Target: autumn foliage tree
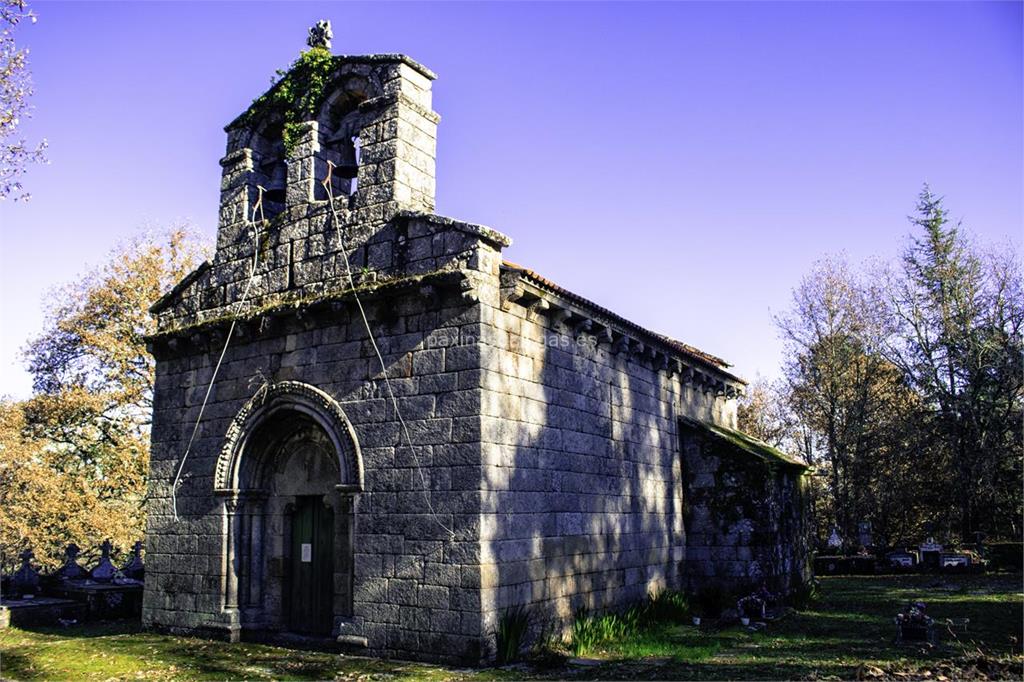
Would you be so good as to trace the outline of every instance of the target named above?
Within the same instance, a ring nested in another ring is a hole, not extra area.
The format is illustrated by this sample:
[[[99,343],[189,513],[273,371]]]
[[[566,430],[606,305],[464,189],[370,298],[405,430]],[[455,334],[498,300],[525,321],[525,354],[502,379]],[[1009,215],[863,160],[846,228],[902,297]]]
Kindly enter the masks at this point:
[[[34,396],[23,402],[0,402],[0,542],[7,565],[24,546],[31,546],[42,563],[55,564],[68,541],[88,548],[108,537],[122,549],[143,536],[148,450],[154,364],[145,347],[145,336],[155,328],[147,310],[154,301],[195,266],[202,250],[197,239],[184,229],[143,236],[114,251],[107,263],[54,294],[44,332],[27,346],[25,355],[34,380]]]
[[[835,527],[850,549],[856,549],[859,523],[870,522],[875,543],[913,543],[930,534],[972,543],[976,533],[1020,539],[1022,507],[1022,374],[1024,307],[1020,273],[1011,250],[985,254],[969,242],[960,226],[951,223],[941,201],[925,187],[912,220],[915,231],[897,265],[856,272],[841,259],[824,259],[794,289],[792,306],[776,321],[786,345],[782,387],[775,390],[777,405],[768,411],[761,400],[747,399],[748,428],[766,430],[773,439],[786,441],[815,467],[816,515],[819,541]],[[787,412],[796,418],[790,426],[773,415]]]

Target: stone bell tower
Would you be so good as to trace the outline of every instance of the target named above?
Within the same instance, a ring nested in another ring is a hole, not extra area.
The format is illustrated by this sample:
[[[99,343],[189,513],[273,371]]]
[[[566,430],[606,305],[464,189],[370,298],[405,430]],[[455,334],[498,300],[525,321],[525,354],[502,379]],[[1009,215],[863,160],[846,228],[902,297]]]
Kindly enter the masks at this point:
[[[244,238],[262,186],[262,213],[265,218],[301,219],[309,208],[328,199],[323,182],[330,169],[333,197],[345,223],[381,223],[401,210],[434,211],[436,132],[439,115],[431,109],[433,72],[404,55],[333,56],[329,51],[330,25],[323,21],[310,31],[310,48],[276,84],[226,127],[228,137],[222,177],[218,243],[218,252]]]

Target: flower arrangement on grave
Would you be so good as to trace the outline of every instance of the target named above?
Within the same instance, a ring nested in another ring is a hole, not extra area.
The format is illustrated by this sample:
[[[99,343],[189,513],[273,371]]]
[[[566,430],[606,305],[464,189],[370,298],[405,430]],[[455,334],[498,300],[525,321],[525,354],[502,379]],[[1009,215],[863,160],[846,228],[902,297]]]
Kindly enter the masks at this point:
[[[752,593],[741,598],[737,601],[736,608],[741,618],[764,618],[767,604],[776,600],[776,598],[763,583],[759,588]]]
[[[925,603],[918,601],[909,603],[906,609],[895,616],[894,621],[897,626],[897,641],[924,641],[933,642],[934,636],[934,620],[927,615]]]

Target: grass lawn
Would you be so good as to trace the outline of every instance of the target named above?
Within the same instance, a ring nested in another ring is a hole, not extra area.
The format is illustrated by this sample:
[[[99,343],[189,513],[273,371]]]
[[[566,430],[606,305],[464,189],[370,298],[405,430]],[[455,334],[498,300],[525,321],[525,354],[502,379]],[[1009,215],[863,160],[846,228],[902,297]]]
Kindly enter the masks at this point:
[[[458,669],[396,661],[383,661],[251,644],[233,644],[140,632],[137,626],[123,623],[28,631],[11,628],[0,632],[0,675],[5,679],[142,680],[225,679],[382,679],[481,680],[535,678],[614,679],[942,679],[985,678],[1021,679],[1024,675],[1024,601],[1021,574],[989,576],[907,576],[822,578],[822,597],[807,610],[789,616],[756,633],[737,626],[718,630],[698,629],[690,625],[661,624],[587,654],[585,663],[546,658],[546,665],[530,664],[500,669]],[[966,631],[950,633],[943,627],[938,648],[893,644],[895,612],[911,599],[924,600],[933,618],[970,618]]]

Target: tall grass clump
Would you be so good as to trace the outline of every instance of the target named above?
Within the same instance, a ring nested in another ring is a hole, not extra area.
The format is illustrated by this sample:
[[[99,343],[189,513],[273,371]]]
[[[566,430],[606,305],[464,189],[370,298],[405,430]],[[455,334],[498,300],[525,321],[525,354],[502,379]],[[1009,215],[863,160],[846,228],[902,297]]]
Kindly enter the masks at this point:
[[[645,619],[649,622],[655,622],[659,623],[684,621],[690,615],[690,608],[688,598],[683,592],[671,590],[664,590],[650,594],[645,605]]]
[[[530,621],[529,609],[522,605],[507,608],[499,620],[496,636],[497,642],[496,660],[499,665],[513,662],[518,659]]]
[[[602,643],[627,635],[629,628],[626,620],[613,613],[598,615],[590,615],[589,610],[584,607],[575,612],[571,630],[571,636],[569,647],[573,655],[579,656],[598,647]]]
[[[593,615],[584,607],[576,611],[572,624],[569,645],[570,650],[576,657],[593,650],[610,641],[631,637],[654,626],[681,621],[685,619],[689,611],[686,595],[675,591],[661,591],[650,594],[642,603],[633,606],[621,613],[612,613]]]

